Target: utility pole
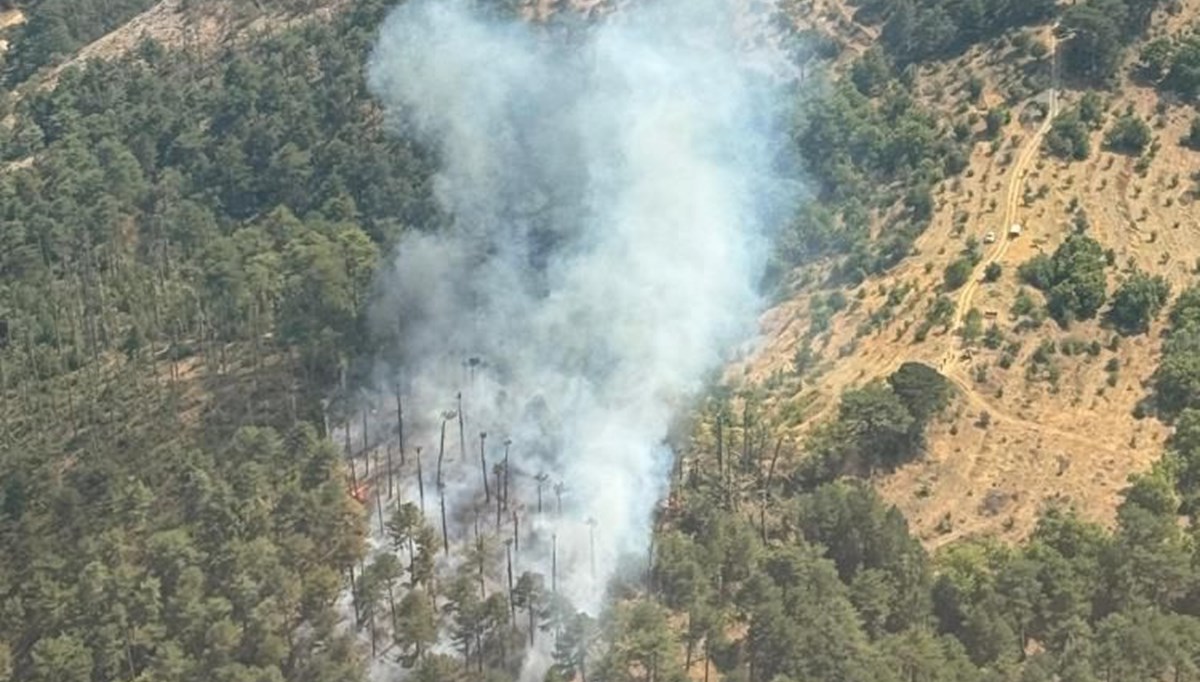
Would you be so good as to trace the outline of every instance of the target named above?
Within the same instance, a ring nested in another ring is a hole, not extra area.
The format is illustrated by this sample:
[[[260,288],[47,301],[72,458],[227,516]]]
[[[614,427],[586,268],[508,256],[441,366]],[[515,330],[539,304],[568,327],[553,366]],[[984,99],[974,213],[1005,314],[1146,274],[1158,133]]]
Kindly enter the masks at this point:
[[[556,495],[557,503],[557,515],[560,519],[562,516],[562,495],[566,488],[565,484],[560,481],[554,485],[554,491]]]
[[[552,534],[552,593],[557,595],[557,534]]]

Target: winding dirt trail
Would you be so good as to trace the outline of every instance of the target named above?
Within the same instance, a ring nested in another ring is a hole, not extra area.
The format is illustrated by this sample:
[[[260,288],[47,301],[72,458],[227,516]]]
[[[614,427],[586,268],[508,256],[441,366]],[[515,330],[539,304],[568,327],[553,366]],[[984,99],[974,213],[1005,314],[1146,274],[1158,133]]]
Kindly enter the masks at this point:
[[[1051,30],[1052,77],[1047,114],[1042,124],[1021,151],[1012,169],[1006,195],[1004,219],[994,247],[991,251],[976,267],[969,281],[959,294],[952,329],[960,326],[982,281],[982,274],[988,266],[999,261],[1007,252],[1014,238],[1008,235],[1009,228],[1018,223],[1017,217],[1023,196],[1024,182],[1033,163],[1037,157],[1043,140],[1050,130],[1059,108],[1058,87],[1058,58],[1056,26]],[[954,348],[947,351],[947,360],[954,355]]]
[[[1052,58],[1052,78],[1049,92],[1047,113],[1043,122],[1021,150],[1013,166],[1006,193],[1004,219],[994,246],[975,268],[968,283],[959,294],[951,329],[957,330],[961,325],[983,280],[982,274],[990,264],[999,262],[1005,255],[1016,237],[1008,235],[1009,228],[1018,223],[1018,216],[1021,206],[1025,180],[1059,111],[1059,89],[1057,24],[1051,30],[1050,47]],[[954,337],[950,337],[938,370],[959,388],[968,402],[987,411],[990,417],[1017,424],[1081,444],[1096,447],[1092,441],[1075,433],[1059,430],[1000,410],[986,401],[962,375],[962,356]]]

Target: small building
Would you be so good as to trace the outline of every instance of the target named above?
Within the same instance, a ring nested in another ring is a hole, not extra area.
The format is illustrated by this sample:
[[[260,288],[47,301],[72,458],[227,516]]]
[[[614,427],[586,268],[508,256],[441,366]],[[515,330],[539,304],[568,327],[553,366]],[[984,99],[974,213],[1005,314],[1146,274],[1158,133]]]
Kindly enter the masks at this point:
[[[1010,238],[1020,237],[1022,230],[1022,226],[1018,223],[1012,225],[1009,230],[1008,234]]]

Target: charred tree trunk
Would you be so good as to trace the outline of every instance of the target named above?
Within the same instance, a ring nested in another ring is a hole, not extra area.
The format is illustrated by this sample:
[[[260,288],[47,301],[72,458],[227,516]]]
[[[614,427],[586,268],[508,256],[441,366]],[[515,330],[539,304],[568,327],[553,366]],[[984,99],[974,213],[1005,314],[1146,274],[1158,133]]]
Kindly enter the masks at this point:
[[[720,498],[723,504],[725,499],[724,486],[724,478],[725,470],[723,445],[724,447],[723,430],[723,415],[718,413],[716,423],[717,487],[719,500]]]
[[[497,489],[496,504],[496,531],[499,532],[502,525],[502,515],[503,511],[502,506],[501,481],[502,469],[502,465],[498,465],[495,470],[495,481]]]
[[[417,475],[420,506],[422,517],[425,513],[425,496],[423,476],[422,465],[422,460],[421,453],[422,449],[419,445],[416,449],[416,453]]]
[[[400,467],[403,468],[406,463],[404,429],[403,410],[401,392],[398,382],[395,388],[395,394],[397,410],[397,421]],[[391,494],[389,487],[389,497]]]
[[[391,443],[388,443],[386,450],[386,475],[387,481],[388,499],[390,500],[394,497],[393,482],[393,459],[392,455],[393,451],[393,447]]]
[[[509,486],[510,476],[509,461],[510,447],[512,442],[510,438],[504,441],[505,451],[504,450],[503,470],[504,474],[503,483],[503,508],[506,513],[509,507]]]
[[[449,557],[448,530],[445,502],[444,487],[439,484],[439,488],[440,510],[444,552],[445,556]]]
[[[460,460],[466,462],[465,445],[465,419],[461,391],[456,395],[457,403],[457,413],[460,436]]]
[[[505,541],[506,549],[507,579],[508,587],[508,599],[510,611],[510,621],[513,628],[516,628],[516,610],[514,596],[514,583],[512,565],[512,549],[513,541],[510,539]]]
[[[439,497],[444,552],[447,557],[449,555],[448,532],[445,504],[443,473],[442,467],[444,458],[444,451],[445,429],[446,420],[444,417],[442,424],[439,452],[436,474],[436,481]]]
[[[365,405],[362,410],[362,424],[363,428],[362,439],[362,443],[364,458],[365,476],[369,481],[370,475],[370,459],[369,442],[368,419],[368,413]]]
[[[519,514],[515,509],[512,514],[514,533],[513,531],[514,551],[519,553],[520,527],[519,519],[520,520]]]
[[[485,492],[485,503],[490,504],[491,499],[489,481],[489,476],[486,461],[486,444],[487,432],[480,432],[480,456],[481,476]]]
[[[544,473],[539,473],[535,478],[537,485],[537,511],[540,516],[543,512],[543,486],[548,479],[548,475]]]
[[[373,491],[376,503],[378,519],[379,530],[381,537],[385,536],[384,518],[381,493],[378,486],[375,486]]]

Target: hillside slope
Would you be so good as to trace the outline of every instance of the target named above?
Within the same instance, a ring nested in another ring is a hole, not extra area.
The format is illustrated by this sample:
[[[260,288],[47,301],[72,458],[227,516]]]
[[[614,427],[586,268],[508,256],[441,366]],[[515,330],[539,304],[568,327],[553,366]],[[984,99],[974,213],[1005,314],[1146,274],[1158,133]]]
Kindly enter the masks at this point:
[[[1014,540],[1026,536],[1048,501],[1070,501],[1090,518],[1110,524],[1128,475],[1146,470],[1161,454],[1166,427],[1154,418],[1134,418],[1160,357],[1162,324],[1154,323],[1147,333],[1122,336],[1101,320],[1075,322],[1065,329],[1050,320],[1035,324],[1011,311],[1020,291],[1041,296],[1019,280],[1016,267],[1038,254],[1054,252],[1083,214],[1093,237],[1110,253],[1109,292],[1133,268],[1165,277],[1176,293],[1192,282],[1200,252],[1200,219],[1189,179],[1200,164],[1200,154],[1181,145],[1195,114],[1192,108],[1160,97],[1153,88],[1126,75],[1104,95],[1105,123],[1090,134],[1093,153],[1086,161],[1069,163],[1048,155],[1043,141],[1052,120],[1042,112],[1076,107],[1086,91],[1068,83],[1058,104],[1053,87],[1013,99],[1012,90],[1024,66],[1009,57],[1002,41],[972,48],[960,56],[919,66],[915,84],[922,100],[950,117],[972,111],[981,120],[990,108],[1007,102],[1014,115],[992,143],[974,142],[965,171],[935,187],[936,205],[930,225],[899,265],[844,292],[850,304],[833,318],[829,331],[812,337],[813,291],[782,302],[763,315],[761,345],[726,374],[731,381],[746,386],[774,386],[768,403],[790,423],[795,440],[830,413],[843,390],[889,373],[906,360],[919,360],[944,372],[961,393],[953,411],[931,429],[927,456],[875,480],[879,489],[907,515],[917,534],[931,547],[974,534],[999,534]],[[1138,156],[1104,149],[1104,128],[1126,111],[1153,122],[1153,158],[1141,168]],[[919,335],[931,302],[943,289],[943,271],[967,250],[980,254],[965,285],[950,294],[957,306],[950,322]],[[1196,23],[1200,3],[1191,1],[1155,15],[1149,36],[1166,34]],[[960,335],[969,314],[1003,337],[991,348]],[[820,368],[801,381],[789,380],[798,353],[806,345],[815,354],[805,363]],[[1051,27],[1043,25],[1021,38],[1053,45]],[[863,31],[837,21],[845,42],[854,45]],[[984,272],[992,262],[1001,268],[996,281],[985,281]],[[967,94],[967,73],[978,82],[979,97]],[[1009,240],[1006,229],[1015,222],[1024,226],[1020,236]],[[902,304],[888,297],[903,290]]]

